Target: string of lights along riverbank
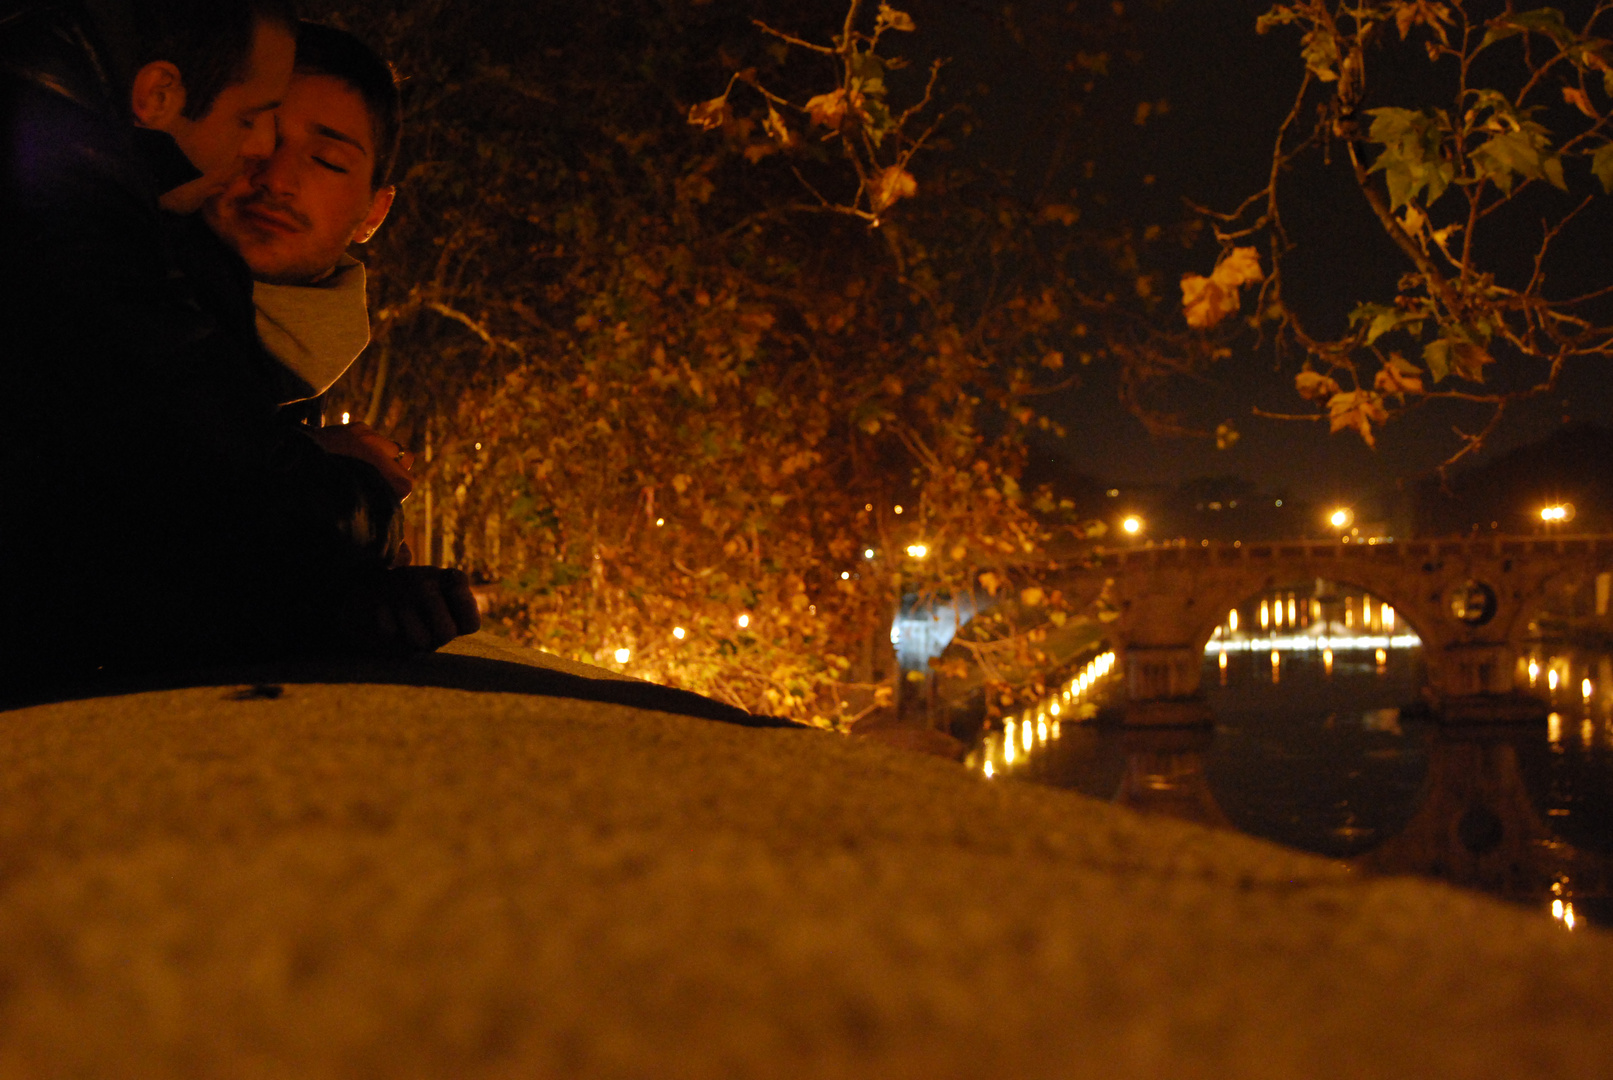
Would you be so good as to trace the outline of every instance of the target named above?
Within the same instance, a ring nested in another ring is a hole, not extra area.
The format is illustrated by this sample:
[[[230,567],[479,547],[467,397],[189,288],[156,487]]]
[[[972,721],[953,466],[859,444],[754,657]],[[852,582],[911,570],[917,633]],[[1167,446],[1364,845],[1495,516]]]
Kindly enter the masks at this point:
[[[1096,718],[1097,706],[1090,698],[1105,679],[1112,674],[1116,661],[1115,652],[1106,652],[1089,660],[1079,672],[1040,703],[1015,716],[1006,719],[1002,733],[989,732],[967,762],[971,768],[979,768],[988,779],[1026,759],[1035,749],[1059,739],[1063,722],[1086,722]]]

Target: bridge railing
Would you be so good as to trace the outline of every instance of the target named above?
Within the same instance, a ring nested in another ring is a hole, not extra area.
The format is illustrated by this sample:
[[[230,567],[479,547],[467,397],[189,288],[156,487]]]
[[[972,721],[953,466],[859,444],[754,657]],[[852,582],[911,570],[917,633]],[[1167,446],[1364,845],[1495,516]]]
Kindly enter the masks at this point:
[[[1098,549],[1095,569],[1115,570],[1134,567],[1207,566],[1286,561],[1334,561],[1424,562],[1437,558],[1471,556],[1502,558],[1613,556],[1613,534],[1579,534],[1552,536],[1512,536],[1491,534],[1482,537],[1349,542],[1334,539],[1242,542],[1204,541],[1197,544],[1184,541],[1158,543],[1127,549]]]

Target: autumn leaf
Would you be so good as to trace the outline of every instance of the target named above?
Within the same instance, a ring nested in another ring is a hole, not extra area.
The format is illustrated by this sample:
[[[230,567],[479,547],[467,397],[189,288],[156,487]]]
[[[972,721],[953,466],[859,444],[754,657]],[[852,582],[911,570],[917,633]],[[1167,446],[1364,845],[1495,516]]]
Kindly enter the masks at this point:
[[[1591,166],[1592,171],[1608,194],[1613,194],[1613,142],[1603,144],[1592,156]]]
[[[916,25],[911,17],[907,13],[891,8],[888,3],[880,3],[876,23],[876,30],[888,29],[906,32],[912,32],[916,30]]]
[[[1405,40],[1412,28],[1418,25],[1427,25],[1440,39],[1442,43],[1448,44],[1448,37],[1442,24],[1451,25],[1452,19],[1446,5],[1428,0],[1412,0],[1412,2],[1402,2],[1395,5],[1395,21],[1401,40]]]
[[[1370,141],[1383,145],[1384,149],[1369,170],[1373,173],[1384,172],[1392,209],[1398,209],[1424,192],[1424,205],[1433,205],[1455,179],[1455,166],[1444,156],[1441,117],[1424,111],[1390,107],[1367,110],[1373,118],[1368,137]]]
[[[1341,392],[1341,387],[1333,378],[1308,370],[1299,373],[1295,379],[1297,391],[1306,399],[1318,401],[1331,398]]]
[[[1046,595],[1043,589],[1036,587],[1032,587],[1020,591],[1020,601],[1026,607],[1040,607],[1045,601]]]
[[[692,106],[688,116],[688,123],[704,130],[711,130],[721,126],[727,121],[729,113],[727,94]]]
[[[1201,329],[1212,327],[1239,309],[1239,290],[1242,285],[1262,281],[1264,276],[1260,268],[1257,249],[1250,247],[1239,247],[1223,256],[1209,278],[1194,274],[1185,274],[1181,280],[1184,314],[1189,326]]]
[[[1565,86],[1561,88],[1564,101],[1574,106],[1583,114],[1589,118],[1594,120],[1598,119],[1598,115],[1592,105],[1588,95],[1584,91],[1574,87]]]
[[[840,88],[826,94],[817,95],[808,101],[805,108],[813,124],[832,129],[838,129],[844,121],[848,110],[846,89]]]
[[[1550,152],[1549,142],[1536,125],[1526,125],[1518,129],[1495,135],[1471,153],[1470,158],[1480,175],[1494,182],[1503,194],[1511,195],[1515,173],[1528,179],[1544,180],[1561,189],[1566,190],[1560,157]]]
[[[790,149],[798,144],[799,138],[789,129],[784,120],[777,110],[770,105],[764,127],[767,133],[783,148]]]
[[[902,198],[915,196],[917,189],[916,179],[902,167],[893,165],[880,172],[874,179],[873,190],[870,196],[873,208],[876,213],[886,209]]]
[[[1336,394],[1328,402],[1332,433],[1347,429],[1356,430],[1369,447],[1375,447],[1375,439],[1371,425],[1386,423],[1389,417],[1376,393],[1358,390]]]
[[[979,575],[978,579],[982,587],[992,596],[996,595],[1002,583],[998,575],[991,572],[986,572]]]
[[[1214,272],[1214,279],[1226,287],[1234,288],[1247,284],[1260,282],[1264,276],[1260,268],[1257,248],[1251,247],[1236,247],[1219,262]]]
[[[1184,315],[1189,326],[1200,329],[1212,327],[1238,310],[1238,300],[1235,293],[1229,297],[1227,291],[1208,278],[1197,274],[1184,274],[1181,280],[1182,300]]]
[[[1328,30],[1319,27],[1304,36],[1302,54],[1308,68],[1321,82],[1333,82],[1339,78],[1335,66],[1340,58],[1336,37]]]
[[[1540,33],[1553,39],[1559,46],[1566,48],[1573,43],[1575,35],[1565,22],[1563,14],[1554,8],[1541,8],[1536,10],[1497,17],[1491,24],[1479,48],[1486,48],[1493,43],[1520,33]]]
[[[1397,353],[1391,355],[1390,361],[1378,372],[1374,383],[1375,389],[1382,393],[1395,395],[1420,394],[1424,393],[1424,384],[1421,370]]]

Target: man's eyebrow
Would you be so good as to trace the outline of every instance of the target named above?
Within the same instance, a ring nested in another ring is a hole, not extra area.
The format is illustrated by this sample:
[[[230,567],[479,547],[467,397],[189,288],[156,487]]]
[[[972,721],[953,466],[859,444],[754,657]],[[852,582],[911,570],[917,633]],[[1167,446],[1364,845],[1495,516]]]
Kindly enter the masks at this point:
[[[350,145],[369,155],[369,149],[356,138],[338,130],[316,123],[313,127],[314,132],[322,137]]]

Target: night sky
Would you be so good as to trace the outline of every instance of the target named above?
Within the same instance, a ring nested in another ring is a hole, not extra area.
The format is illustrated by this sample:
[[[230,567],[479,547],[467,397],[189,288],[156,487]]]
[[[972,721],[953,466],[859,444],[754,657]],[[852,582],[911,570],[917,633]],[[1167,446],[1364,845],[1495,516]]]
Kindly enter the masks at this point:
[[[1434,407],[1383,429],[1376,452],[1350,432],[1331,436],[1324,425],[1264,420],[1250,415],[1254,405],[1280,412],[1304,412],[1307,404],[1292,391],[1293,367],[1275,372],[1272,356],[1237,355],[1199,381],[1176,385],[1161,402],[1205,428],[1230,419],[1244,435],[1235,449],[1215,451],[1213,440],[1150,438],[1142,423],[1117,405],[1113,372],[1091,369],[1085,386],[1052,405],[1052,413],[1071,428],[1071,438],[1052,452],[1064,467],[1118,483],[1171,483],[1202,475],[1238,474],[1268,490],[1321,502],[1351,501],[1427,475],[1460,446],[1452,425],[1474,431],[1488,413],[1451,407]],[[1136,195],[1156,221],[1180,215],[1181,199],[1228,210],[1263,185],[1275,133],[1299,83],[1297,33],[1279,30],[1263,37],[1254,34],[1255,18],[1271,6],[1267,0],[1175,1],[1156,12],[1134,1],[1146,29],[1144,62],[1115,82],[1115,94],[1130,101],[1167,98],[1172,108],[1116,148],[1123,161],[1135,160]],[[1361,299],[1387,300],[1404,266],[1378,227],[1343,167],[1324,168],[1318,162],[1288,181],[1285,217],[1301,248],[1287,265],[1288,297],[1314,328],[1342,327],[1345,314]],[[1613,376],[1589,363],[1570,373],[1560,393],[1520,406],[1478,462],[1548,434],[1568,420],[1613,423]],[[1005,47],[997,60],[996,95],[1006,116],[1031,103],[1017,96],[1013,50]],[[1193,253],[1190,268],[1209,273],[1215,247],[1206,241]],[[1369,59],[1369,89],[1394,78],[1381,57],[1375,69]],[[1035,166],[1036,146],[1018,148],[1027,170]],[[1595,231],[1585,257],[1601,261],[1601,248]],[[1145,173],[1159,178],[1150,189],[1140,186]]]

